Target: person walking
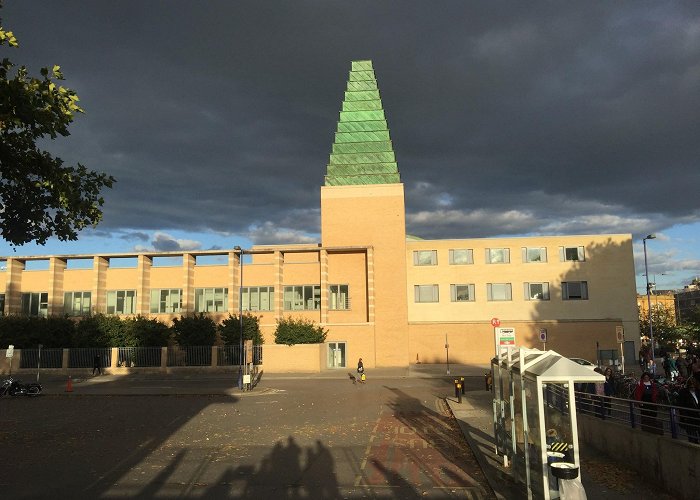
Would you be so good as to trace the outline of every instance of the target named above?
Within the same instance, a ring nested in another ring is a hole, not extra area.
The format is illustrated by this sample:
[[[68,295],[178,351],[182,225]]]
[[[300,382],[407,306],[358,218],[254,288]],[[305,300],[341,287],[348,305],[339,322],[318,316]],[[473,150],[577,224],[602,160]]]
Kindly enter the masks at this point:
[[[694,377],[690,377],[687,381],[685,387],[679,392],[678,401],[680,408],[680,425],[685,430],[689,442],[696,444],[700,444],[700,380]]]
[[[609,367],[604,371],[605,381],[603,385],[604,391],[604,417],[611,416],[612,412],[611,405],[611,398],[615,392],[615,382],[612,369]]]
[[[92,374],[95,375],[96,370],[98,375],[101,375],[101,360],[99,355],[95,355],[93,363],[93,369]]]
[[[359,374],[360,380],[361,383],[365,383],[366,377],[363,363],[362,358],[359,358],[357,366],[357,373]]]
[[[657,417],[657,409],[656,405],[659,393],[658,386],[654,381],[650,372],[644,372],[634,391],[633,395],[634,399],[640,402],[641,422],[641,428],[645,431],[658,434],[663,434],[663,430],[660,426]]]

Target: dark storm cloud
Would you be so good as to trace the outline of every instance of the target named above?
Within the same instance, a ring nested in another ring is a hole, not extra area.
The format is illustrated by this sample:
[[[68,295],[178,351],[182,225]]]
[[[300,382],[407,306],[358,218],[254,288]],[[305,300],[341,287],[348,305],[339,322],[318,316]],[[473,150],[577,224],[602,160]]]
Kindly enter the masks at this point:
[[[406,193],[408,232],[425,237],[465,237],[513,234],[660,231],[679,222],[697,222],[700,216],[698,159],[700,155],[700,8],[696,2],[442,2],[439,7],[430,2],[359,2],[84,2],[12,2],[0,11],[4,25],[14,30],[22,45],[11,57],[28,65],[36,75],[41,65],[60,64],[87,112],[71,128],[74,135],[51,146],[62,158],[112,173],[119,181],[107,195],[102,230],[215,230],[248,235],[257,243],[312,241],[319,231],[319,195],[351,59],[373,59]]]

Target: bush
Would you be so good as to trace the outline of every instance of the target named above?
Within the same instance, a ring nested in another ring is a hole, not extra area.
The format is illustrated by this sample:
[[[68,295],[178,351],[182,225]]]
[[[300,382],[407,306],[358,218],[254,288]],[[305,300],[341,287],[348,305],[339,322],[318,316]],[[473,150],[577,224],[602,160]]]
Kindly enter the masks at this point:
[[[56,348],[71,347],[75,324],[67,318],[43,318],[12,315],[0,317],[0,346],[14,345],[17,349],[26,349],[37,348],[40,343],[47,348]]]
[[[239,316],[229,314],[228,318],[224,319],[218,328],[221,337],[226,345],[239,345],[240,341],[240,323]],[[243,340],[253,340],[253,345],[262,345],[264,341],[259,325],[259,317],[249,314],[243,314]]]
[[[299,344],[310,344],[321,343],[325,341],[327,333],[323,328],[315,324],[312,320],[303,318],[284,318],[278,320],[275,332],[275,344],[282,344],[290,345]]]
[[[209,346],[213,345],[216,338],[216,330],[217,326],[211,318],[203,314],[189,316],[182,316],[181,318],[173,320],[172,330],[174,339],[180,346]]]
[[[103,347],[116,347],[125,345],[126,332],[125,323],[117,317],[98,314],[98,315],[85,317],[75,324],[71,347],[84,348]]]
[[[163,347],[167,346],[171,331],[169,327],[156,319],[149,319],[140,316],[124,320],[126,328],[126,332],[124,346],[129,347]]]

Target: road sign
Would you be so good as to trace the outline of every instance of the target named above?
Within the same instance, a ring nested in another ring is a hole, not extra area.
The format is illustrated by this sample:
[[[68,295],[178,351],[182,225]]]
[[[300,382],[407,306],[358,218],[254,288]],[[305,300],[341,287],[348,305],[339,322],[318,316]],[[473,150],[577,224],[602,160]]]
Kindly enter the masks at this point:
[[[495,317],[491,319],[491,324],[495,329],[495,327],[499,327],[501,323],[499,319]]]
[[[539,338],[541,342],[546,343],[547,341],[547,329],[545,328],[541,328],[539,331]]]
[[[623,343],[624,341],[624,327],[622,326],[616,326],[616,330],[617,342],[619,343]]]
[[[502,346],[515,345],[515,328],[496,328],[496,337],[498,346]]]
[[[9,345],[7,350],[6,353],[6,358],[13,358],[14,350],[14,345]]]

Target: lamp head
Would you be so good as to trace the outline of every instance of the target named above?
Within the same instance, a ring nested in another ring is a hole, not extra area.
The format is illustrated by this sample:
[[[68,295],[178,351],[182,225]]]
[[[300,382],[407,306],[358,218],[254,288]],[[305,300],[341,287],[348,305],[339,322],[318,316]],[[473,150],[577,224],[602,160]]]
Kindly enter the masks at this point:
[[[656,238],[655,234],[651,234],[647,235],[644,239],[644,240],[655,239],[656,239]]]

